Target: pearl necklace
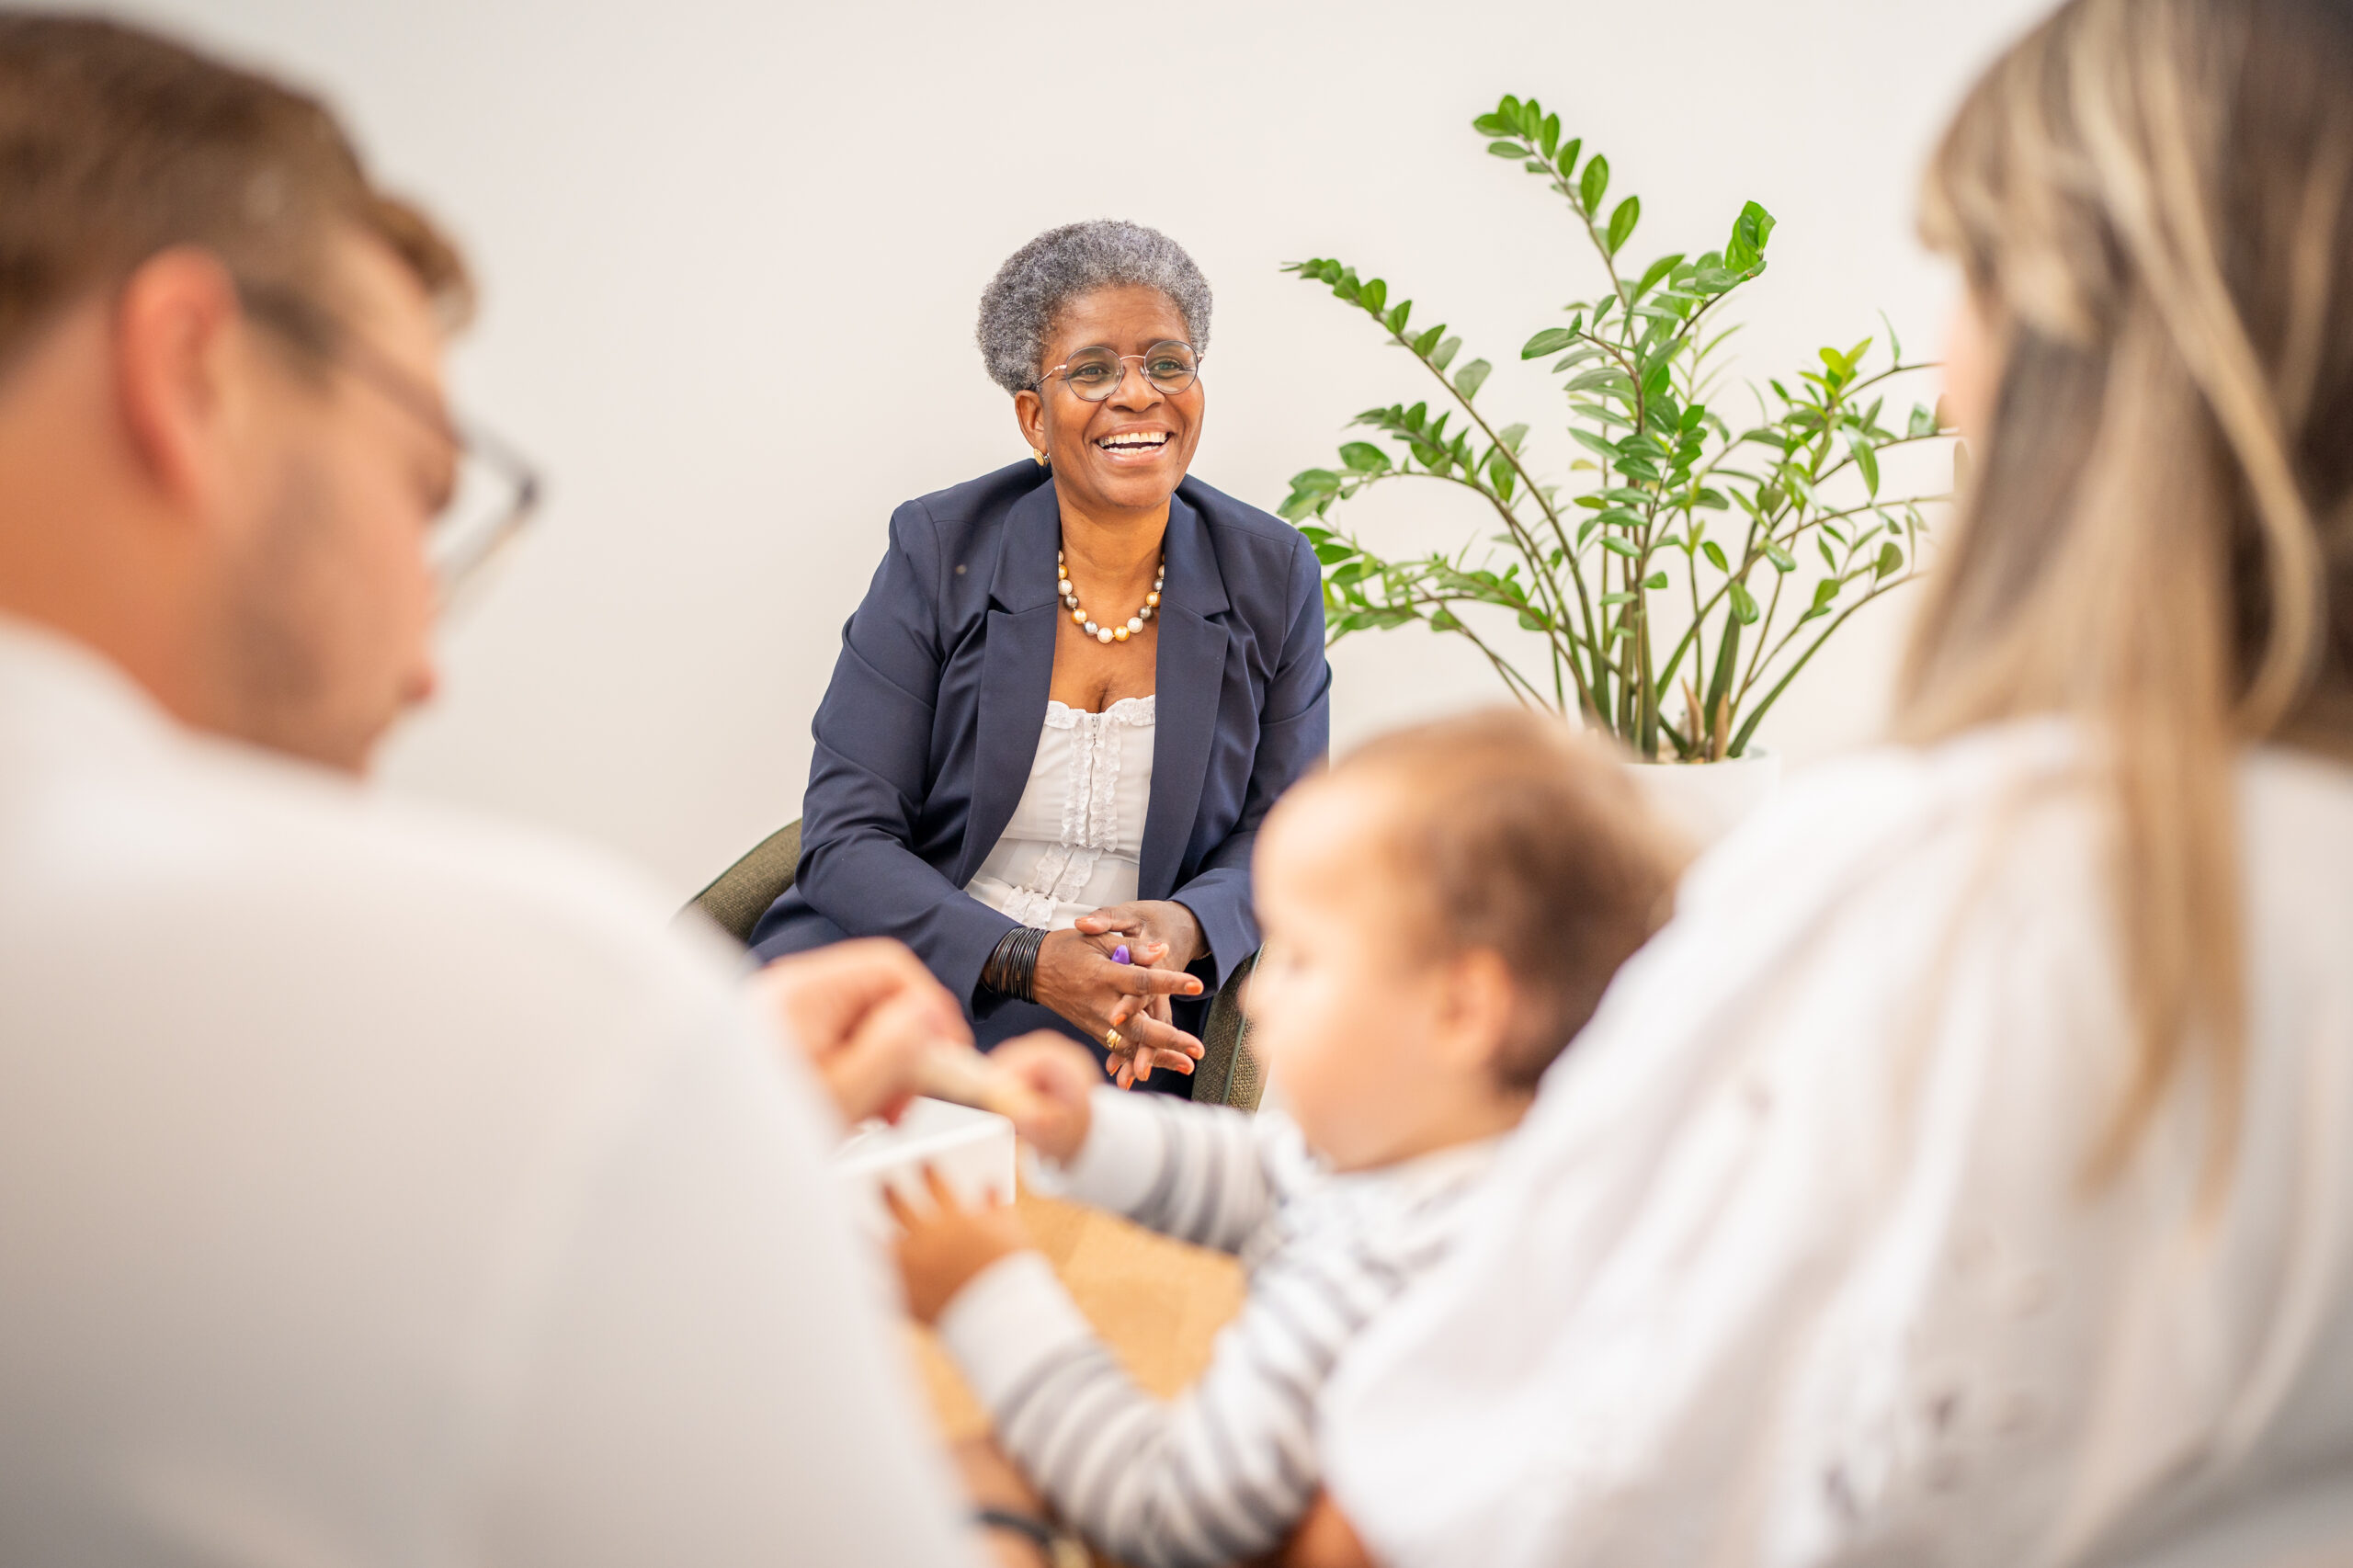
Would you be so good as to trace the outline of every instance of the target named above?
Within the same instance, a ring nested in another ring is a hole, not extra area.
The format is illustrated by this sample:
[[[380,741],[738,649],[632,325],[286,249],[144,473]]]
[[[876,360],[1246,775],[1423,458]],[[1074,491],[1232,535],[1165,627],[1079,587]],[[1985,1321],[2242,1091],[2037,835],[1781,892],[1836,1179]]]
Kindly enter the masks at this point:
[[[1122,626],[1099,625],[1089,618],[1077,597],[1068,574],[1063,552],[1057,550],[1058,590],[1074,622],[1081,626],[1086,634],[1103,643],[1124,642],[1142,631],[1146,622],[1154,617],[1165,584],[1165,551],[1161,559],[1154,588],[1146,595],[1144,607]]]

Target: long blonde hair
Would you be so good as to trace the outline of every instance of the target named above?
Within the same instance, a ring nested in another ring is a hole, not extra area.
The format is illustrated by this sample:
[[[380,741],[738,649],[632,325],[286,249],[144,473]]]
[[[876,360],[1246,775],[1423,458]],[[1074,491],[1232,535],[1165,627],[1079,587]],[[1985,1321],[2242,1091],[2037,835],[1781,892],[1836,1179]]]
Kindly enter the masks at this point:
[[[2001,381],[1961,518],[1922,611],[1902,685],[1899,733],[1922,741],[2008,716],[2064,712],[2086,722],[2113,821],[2111,887],[2139,1051],[2129,1091],[2096,1154],[2095,1171],[2113,1171],[2186,1067],[2201,1062],[2215,1095],[2215,1174],[2227,1170],[2243,1082],[2246,1000],[2232,758],[2244,743],[2274,737],[2342,745],[2353,669],[2353,7],[2328,0],[2072,0],[2006,54],[1970,93],[1932,162],[1925,188],[1924,233],[1960,262],[2001,358]]]

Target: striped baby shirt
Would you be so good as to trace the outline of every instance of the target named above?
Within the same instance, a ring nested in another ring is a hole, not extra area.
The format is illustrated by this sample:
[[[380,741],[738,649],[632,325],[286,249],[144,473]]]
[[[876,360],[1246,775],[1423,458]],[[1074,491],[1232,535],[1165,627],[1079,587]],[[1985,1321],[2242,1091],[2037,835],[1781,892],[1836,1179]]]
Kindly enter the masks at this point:
[[[1164,1403],[1139,1387],[1098,1339],[1040,1255],[1024,1251],[990,1267],[958,1293],[938,1322],[942,1341],[993,1417],[999,1442],[1065,1520],[1101,1550],[1144,1568],[1189,1568],[1254,1556],[1281,1544],[1303,1516],[1320,1483],[1313,1437],[1319,1392],[1345,1346],[1447,1249],[1463,1202],[1490,1165],[1498,1139],[1444,1150],[1381,1170],[1336,1176],[1314,1160],[1290,1119],[1272,1108],[1258,1115],[1106,1087],[1094,1091],[1089,1140],[1068,1165],[1040,1187],[1122,1214],[1159,1233],[1238,1255],[1249,1275],[1245,1304],[1217,1342],[1205,1376],[1180,1398]]]

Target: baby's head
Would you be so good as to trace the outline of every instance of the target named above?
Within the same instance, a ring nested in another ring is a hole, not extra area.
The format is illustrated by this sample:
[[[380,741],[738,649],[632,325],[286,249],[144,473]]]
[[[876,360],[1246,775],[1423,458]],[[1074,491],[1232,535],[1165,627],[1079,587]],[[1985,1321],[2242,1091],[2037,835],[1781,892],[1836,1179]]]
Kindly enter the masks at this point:
[[[1266,821],[1255,857],[1255,892],[1266,948],[1249,985],[1250,1044],[1262,1054],[1309,1143],[1343,1170],[1375,1167],[1503,1131],[1518,1120],[1545,1070],[1591,1015],[1612,975],[1665,918],[1678,864],[1613,756],[1552,719],[1502,710],[1414,727],[1374,741],[1289,793]]]

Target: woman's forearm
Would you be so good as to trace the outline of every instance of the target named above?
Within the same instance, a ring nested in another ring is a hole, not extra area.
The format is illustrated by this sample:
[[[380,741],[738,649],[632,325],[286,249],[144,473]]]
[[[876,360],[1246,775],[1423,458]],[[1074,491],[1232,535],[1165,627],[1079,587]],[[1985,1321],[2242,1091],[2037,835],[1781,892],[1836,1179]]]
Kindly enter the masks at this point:
[[[978,990],[983,967],[1001,939],[1017,923],[969,896],[896,838],[878,832],[863,832],[806,844],[798,887],[808,904],[852,936],[888,936],[911,947],[953,994],[969,1002]]]

